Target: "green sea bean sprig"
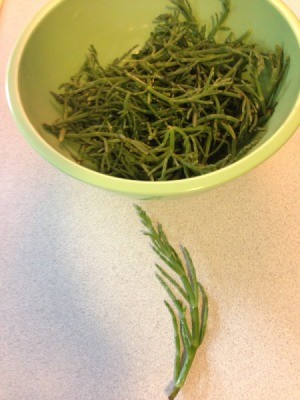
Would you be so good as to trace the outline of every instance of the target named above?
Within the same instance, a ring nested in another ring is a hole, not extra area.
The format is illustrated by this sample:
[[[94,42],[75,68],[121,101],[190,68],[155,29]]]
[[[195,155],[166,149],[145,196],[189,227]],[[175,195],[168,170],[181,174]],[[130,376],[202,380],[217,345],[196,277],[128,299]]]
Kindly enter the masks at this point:
[[[156,228],[147,214],[140,206],[136,205],[136,210],[142,222],[146,229],[145,234],[150,237],[152,247],[155,252],[167,267],[167,270],[156,263],[157,272],[156,275],[159,281],[162,285],[170,298],[171,302],[165,301],[165,304],[171,316],[174,330],[175,348],[174,376],[168,399],[173,400],[177,395],[183,386],[193,363],[196,353],[203,341],[206,330],[208,315],[208,299],[202,284],[198,281],[194,265],[190,255],[186,247],[181,247],[183,260],[169,242],[161,224],[158,224]]]
[[[249,41],[250,30],[238,38],[225,24],[230,11],[230,0],[222,0],[222,10],[212,18],[211,27],[199,24],[188,0],[170,0],[172,8],[155,19],[153,30],[145,44],[139,50],[136,46],[105,67],[100,64],[95,46],[91,46],[83,66],[69,81],[61,85],[58,92],[52,93],[55,99],[62,107],[62,116],[50,124],[44,124],[45,128],[58,137],[59,141],[69,149],[78,163],[105,174],[135,180],[165,181],[187,178],[200,175],[216,170],[236,161],[257,144],[266,124],[274,111],[278,89],[288,65],[283,49],[279,45],[272,51],[261,50],[257,45]]]

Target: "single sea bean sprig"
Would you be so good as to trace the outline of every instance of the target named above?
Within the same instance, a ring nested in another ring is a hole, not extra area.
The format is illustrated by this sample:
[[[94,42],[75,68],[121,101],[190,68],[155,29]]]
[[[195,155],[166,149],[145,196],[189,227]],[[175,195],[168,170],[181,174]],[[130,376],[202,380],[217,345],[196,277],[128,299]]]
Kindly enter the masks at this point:
[[[193,262],[189,253],[186,247],[181,246],[182,258],[169,242],[167,237],[160,223],[155,227],[147,214],[140,206],[136,205],[136,210],[140,219],[146,230],[144,234],[150,237],[153,249],[158,256],[166,265],[170,273],[160,265],[156,264],[157,271],[156,276],[166,291],[172,302],[164,301],[171,316],[174,330],[175,349],[174,376],[168,399],[173,400],[177,395],[183,386],[193,363],[196,353],[203,341],[206,331],[208,315],[208,299],[205,290],[198,280]]]

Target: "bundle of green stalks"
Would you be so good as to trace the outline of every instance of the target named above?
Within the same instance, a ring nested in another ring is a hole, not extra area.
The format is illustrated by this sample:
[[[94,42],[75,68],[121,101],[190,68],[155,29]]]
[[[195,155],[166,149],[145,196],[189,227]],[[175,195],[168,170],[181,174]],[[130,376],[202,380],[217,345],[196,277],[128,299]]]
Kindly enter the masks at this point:
[[[52,124],[44,124],[45,128],[56,136],[67,146],[75,143],[79,150],[75,160],[83,165],[91,167],[104,174],[133,180],[156,181],[177,180],[201,175],[221,168],[239,159],[255,146],[276,106],[276,95],[288,64],[282,48],[278,46],[272,51],[264,51],[249,40],[250,30],[238,39],[225,24],[230,11],[230,0],[222,0],[222,11],[212,18],[212,27],[200,26],[187,0],[171,0],[172,9],[156,18],[152,34],[139,51],[136,47],[103,68],[99,62],[96,50],[92,45],[85,61],[79,72],[61,86],[58,93],[53,93],[54,98],[62,105],[62,116]]]

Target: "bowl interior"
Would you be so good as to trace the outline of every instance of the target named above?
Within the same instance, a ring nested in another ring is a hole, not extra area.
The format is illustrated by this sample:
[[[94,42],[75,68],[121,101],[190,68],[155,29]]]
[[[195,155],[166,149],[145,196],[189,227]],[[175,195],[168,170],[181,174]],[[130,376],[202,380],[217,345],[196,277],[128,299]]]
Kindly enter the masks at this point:
[[[13,63],[18,64],[16,85],[19,92],[20,108],[12,106],[17,121],[22,119],[21,128],[25,135],[29,136],[28,129],[35,129],[46,143],[66,157],[70,156],[53,136],[42,128],[43,122],[52,122],[59,113],[50,93],[51,89],[55,92],[58,86],[76,72],[83,63],[88,48],[92,43],[98,51],[100,62],[104,65],[120,55],[134,45],[138,44],[142,45],[151,31],[153,19],[172,4],[167,0],[89,0],[88,5],[85,0],[51,1],[35,18],[22,37]],[[282,45],[291,59],[289,71],[280,91],[279,102],[262,142],[268,141],[285,121],[295,106],[299,97],[300,77],[299,73],[300,57],[298,37],[285,18],[285,14],[290,12],[277,2],[262,0],[232,0],[232,10],[227,24],[238,35],[251,28],[253,32],[252,39],[268,49],[274,48],[276,44]],[[221,8],[221,2],[217,0],[190,0],[192,5],[201,23],[210,23],[210,17]],[[35,141],[34,147],[41,146]],[[42,152],[48,152],[46,146]]]

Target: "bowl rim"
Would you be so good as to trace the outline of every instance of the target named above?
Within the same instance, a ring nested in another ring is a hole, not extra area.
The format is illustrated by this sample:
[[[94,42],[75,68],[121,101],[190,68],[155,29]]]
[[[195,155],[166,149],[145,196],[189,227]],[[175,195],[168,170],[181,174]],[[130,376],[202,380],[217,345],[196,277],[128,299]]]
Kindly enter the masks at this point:
[[[114,177],[94,171],[82,166],[67,158],[54,149],[36,130],[28,118],[23,108],[19,91],[18,79],[20,62],[27,42],[31,34],[52,9],[61,4],[63,0],[49,0],[36,14],[21,34],[11,55],[7,67],[5,87],[7,100],[10,110],[19,129],[29,144],[47,161],[63,172],[79,180],[108,191],[130,196],[145,198],[156,198],[180,195],[185,195],[211,189],[233,180],[247,173],[268,159],[286,143],[300,125],[300,89],[295,105],[284,122],[271,137],[258,147],[252,150],[249,154],[232,164],[215,171],[199,176],[179,180],[165,181],[140,181]],[[265,0],[280,13],[290,26],[300,46],[300,21],[287,5],[280,0]]]

